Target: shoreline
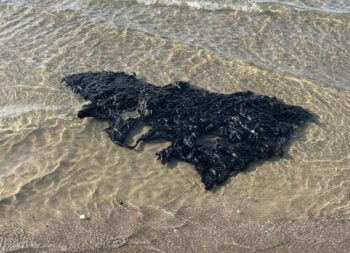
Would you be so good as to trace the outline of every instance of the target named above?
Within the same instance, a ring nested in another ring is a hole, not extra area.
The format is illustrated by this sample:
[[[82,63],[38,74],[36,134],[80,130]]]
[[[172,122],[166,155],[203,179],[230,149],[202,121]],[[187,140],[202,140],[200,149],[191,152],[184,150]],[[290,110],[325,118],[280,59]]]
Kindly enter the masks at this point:
[[[160,207],[150,206],[139,207],[129,204],[118,205],[106,216],[92,216],[91,220],[81,220],[75,215],[64,214],[60,220],[51,219],[40,231],[29,231],[22,229],[19,225],[7,224],[0,224],[0,252],[118,252],[182,252],[186,250],[192,252],[328,252],[347,252],[350,248],[350,217],[323,217],[308,219],[295,219],[253,218],[243,212],[237,212],[231,208],[211,207],[189,207],[173,212]]]

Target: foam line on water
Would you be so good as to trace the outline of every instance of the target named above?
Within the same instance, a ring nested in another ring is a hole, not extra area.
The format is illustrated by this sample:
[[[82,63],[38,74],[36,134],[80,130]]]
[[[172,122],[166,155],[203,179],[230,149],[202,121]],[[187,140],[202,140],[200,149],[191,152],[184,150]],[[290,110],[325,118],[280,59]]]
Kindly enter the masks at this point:
[[[277,6],[291,8],[296,9],[300,11],[316,11],[328,13],[350,13],[350,7],[345,5],[340,1],[333,3],[334,2],[326,3],[310,3],[306,1],[301,1],[296,2],[292,1],[267,0],[214,0],[216,1],[208,0],[136,0],[137,3],[141,3],[147,5],[157,5],[180,6],[184,6],[189,7],[194,9],[213,10],[222,10],[226,9],[233,10],[237,10],[249,12],[259,12],[265,9],[273,6]]]

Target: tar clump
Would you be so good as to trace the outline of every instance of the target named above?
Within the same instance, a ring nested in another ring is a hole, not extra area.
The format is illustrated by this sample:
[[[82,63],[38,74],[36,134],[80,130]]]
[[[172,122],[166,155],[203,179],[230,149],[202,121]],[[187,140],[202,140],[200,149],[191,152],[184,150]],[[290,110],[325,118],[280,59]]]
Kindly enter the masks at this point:
[[[230,94],[219,94],[196,88],[191,87],[189,83],[180,81],[161,87],[152,85],[125,73],[104,72],[94,73],[89,72],[69,76],[63,79],[70,88],[84,99],[92,102],[84,107],[78,114],[79,118],[88,117],[108,121],[109,127],[105,130],[113,141],[119,145],[133,149],[140,141],[161,140],[171,141],[171,145],[156,154],[164,165],[172,159],[178,159],[195,165],[207,190],[220,185],[232,175],[244,170],[253,162],[260,160],[283,155],[282,147],[291,137],[294,130],[312,118],[311,114],[303,108],[282,103],[275,98],[253,94],[249,91]],[[141,123],[149,126],[150,130],[141,136],[134,145],[128,145],[126,139],[131,130]],[[125,114],[130,112],[137,113],[137,117],[126,118]]]

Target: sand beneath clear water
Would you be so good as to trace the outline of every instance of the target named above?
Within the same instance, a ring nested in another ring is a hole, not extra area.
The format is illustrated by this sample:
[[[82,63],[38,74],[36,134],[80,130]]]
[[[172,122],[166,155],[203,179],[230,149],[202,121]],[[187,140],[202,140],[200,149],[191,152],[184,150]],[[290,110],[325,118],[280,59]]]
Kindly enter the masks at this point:
[[[143,7],[139,5],[117,9],[129,14],[140,8],[146,17],[155,8],[157,15],[150,24],[144,21],[142,15],[135,15],[131,22],[116,15],[117,24],[98,17],[99,11],[92,5],[89,17],[83,10],[65,9],[59,4],[37,7],[35,3],[15,4],[0,3],[0,97],[0,252],[55,252],[59,251],[80,252],[216,252],[347,252],[350,247],[349,217],[350,213],[349,179],[350,175],[349,132],[350,91],[344,88],[348,75],[347,66],[349,21],[345,16],[337,17],[304,13],[295,21],[295,13],[272,13],[220,12],[220,19],[214,19],[215,15],[208,12],[208,19],[216,24],[216,32],[231,28],[239,38],[240,50],[232,42],[236,40],[228,35],[228,41],[200,33],[200,38],[193,34],[192,42],[200,41],[199,47],[179,40],[177,23],[160,22],[161,13],[172,14],[180,19],[176,7]],[[287,147],[285,157],[255,164],[245,173],[241,173],[213,192],[206,192],[195,169],[190,164],[174,162],[169,168],[160,164],[154,154],[167,143],[150,143],[132,151],[114,145],[103,131],[105,125],[92,119],[79,120],[76,115],[83,102],[59,82],[63,76],[84,71],[97,71],[106,70],[136,72],[138,76],[151,83],[163,85],[176,80],[185,80],[202,88],[217,92],[228,93],[245,90],[276,97],[287,103],[302,106],[318,116],[318,121],[299,131]],[[305,28],[300,37],[287,37],[290,24]],[[232,51],[248,56],[245,60],[233,58]],[[162,24],[161,34],[154,36],[155,24]],[[274,64],[286,67],[290,65],[291,72],[273,68]],[[90,214],[90,220],[79,220],[79,214]],[[203,12],[193,11],[191,15],[197,18],[203,16]],[[187,37],[191,42],[191,25],[187,24]],[[306,67],[307,75],[297,71],[298,66]],[[110,10],[111,1],[104,1],[106,10]],[[324,85],[332,80],[340,87]],[[148,30],[136,29],[150,25]],[[274,63],[262,68],[264,62]]]

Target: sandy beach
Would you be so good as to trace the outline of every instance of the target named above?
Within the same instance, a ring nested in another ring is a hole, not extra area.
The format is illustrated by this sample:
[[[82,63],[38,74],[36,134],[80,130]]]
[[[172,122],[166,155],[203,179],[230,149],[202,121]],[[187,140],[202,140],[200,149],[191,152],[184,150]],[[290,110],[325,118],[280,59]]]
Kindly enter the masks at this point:
[[[305,1],[276,1],[252,4],[244,1],[232,1],[224,8],[209,7],[205,0],[189,1],[182,5],[139,1],[103,1],[7,0],[0,3],[0,252],[349,252],[350,248],[350,133],[350,72],[350,11],[347,0]],[[166,167],[160,163],[155,154],[169,144],[165,142],[153,142],[128,150],[113,143],[104,131],[106,123],[91,119],[78,119],[77,113],[85,102],[60,82],[63,77],[75,73],[103,70],[133,72],[140,78],[150,83],[162,86],[177,80],[185,80],[198,87],[214,92],[227,94],[240,91],[250,90],[258,94],[276,97],[285,103],[301,106],[316,115],[317,119],[298,131],[287,146],[283,157],[253,164],[247,171],[229,179],[224,185],[212,191],[206,191],[197,172],[191,164],[175,161]],[[192,2],[202,4],[200,8],[194,8]],[[81,219],[79,215],[85,215],[89,219]]]
[[[350,245],[349,219],[344,217],[322,218],[305,220],[301,219],[271,219],[254,217],[252,209],[258,207],[259,203],[253,204],[251,200],[247,200],[240,203],[235,203],[231,206],[220,207],[216,206],[182,208],[177,210],[163,209],[153,206],[138,207],[130,203],[114,206],[108,205],[90,208],[94,211],[90,220],[79,220],[78,214],[54,214],[43,222],[41,217],[27,217],[33,221],[33,227],[38,227],[38,222],[41,228],[25,230],[17,225],[2,225],[0,229],[1,236],[0,245],[5,252],[184,252],[311,252],[346,252]]]

